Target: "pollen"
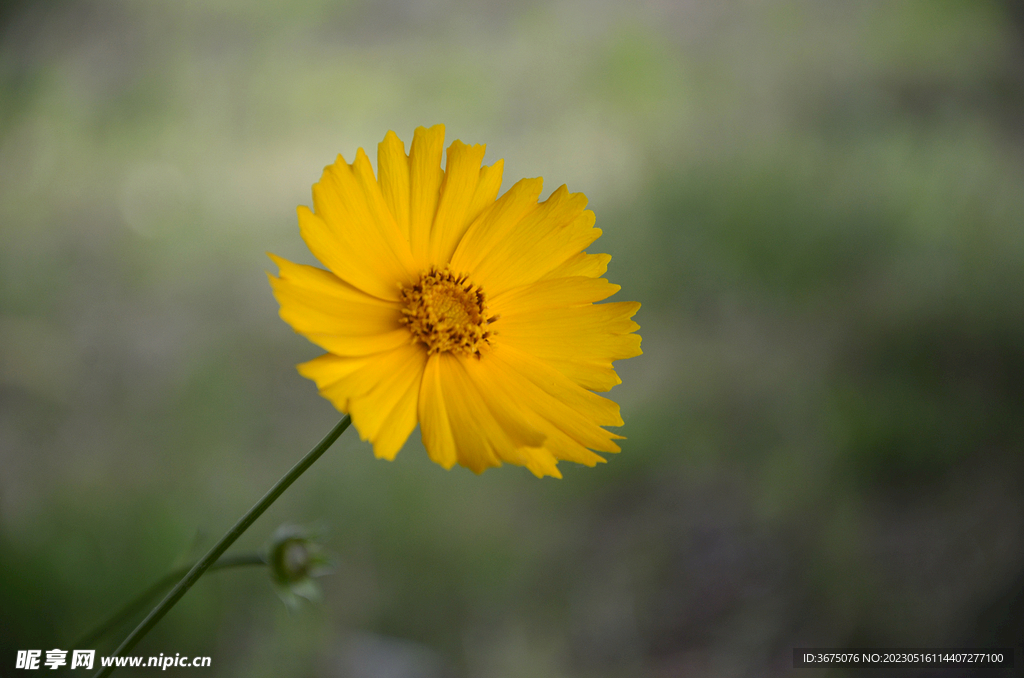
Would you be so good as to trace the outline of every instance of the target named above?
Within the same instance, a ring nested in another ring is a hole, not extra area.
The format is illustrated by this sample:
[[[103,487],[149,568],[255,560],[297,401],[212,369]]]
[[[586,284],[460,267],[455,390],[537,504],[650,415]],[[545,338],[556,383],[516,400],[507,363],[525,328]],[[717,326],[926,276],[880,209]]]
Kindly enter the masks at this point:
[[[466,275],[456,275],[447,266],[442,269],[432,267],[420,277],[419,281],[401,290],[402,314],[402,323],[409,328],[414,341],[423,342],[428,348],[428,355],[447,351],[480,357],[482,349],[489,344],[492,333],[486,327],[498,318],[488,314],[485,295],[481,288],[468,281]]]

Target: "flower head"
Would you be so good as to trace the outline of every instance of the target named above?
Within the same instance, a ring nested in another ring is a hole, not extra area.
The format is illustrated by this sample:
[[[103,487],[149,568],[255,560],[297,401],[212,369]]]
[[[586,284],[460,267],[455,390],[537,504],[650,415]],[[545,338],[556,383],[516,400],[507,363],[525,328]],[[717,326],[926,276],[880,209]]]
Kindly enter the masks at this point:
[[[416,129],[409,153],[393,131],[378,146],[378,175],[361,147],[351,165],[340,156],[313,187],[313,209],[298,207],[301,236],[326,270],[293,263],[272,255],[280,270],[270,280],[285,322],[329,353],[298,367],[340,411],[349,413],[362,438],[372,442],[376,456],[392,460],[418,423],[429,456],[447,469],[458,463],[478,473],[504,462],[525,466],[536,475],[561,477],[556,463],[563,459],[592,466],[604,459],[595,452],[618,452],[617,436],[602,427],[623,425],[617,404],[596,394],[620,383],[611,362],[641,354],[637,324],[630,319],[641,306],[636,302],[597,303],[620,289],[602,278],[611,256],[582,251],[601,235],[584,195],[569,193],[564,185],[540,203],[541,178],[520,180],[499,198],[503,162],[483,167],[484,146],[452,142],[442,171],[443,126]]]

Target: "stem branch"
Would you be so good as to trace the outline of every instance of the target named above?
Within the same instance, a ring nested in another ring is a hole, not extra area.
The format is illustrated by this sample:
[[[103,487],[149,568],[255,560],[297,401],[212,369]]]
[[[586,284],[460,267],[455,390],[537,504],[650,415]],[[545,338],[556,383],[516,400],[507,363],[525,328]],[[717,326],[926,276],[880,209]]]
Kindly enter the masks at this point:
[[[347,414],[318,444],[297,463],[247,512],[239,520],[192,568],[121,644],[111,656],[115,657],[122,656],[133,648],[166,614],[191,587],[288,487],[312,465],[337,439],[347,429],[352,421]],[[104,678],[112,673],[116,667],[112,665],[103,668],[94,678]]]
[[[195,564],[178,568],[168,573],[112,615],[105,621],[78,639],[72,646],[78,648],[94,646],[95,642],[122,624],[144,608],[146,604],[168,589],[190,571]],[[267,565],[262,556],[257,553],[229,556],[225,556],[209,567],[208,572],[242,566]]]

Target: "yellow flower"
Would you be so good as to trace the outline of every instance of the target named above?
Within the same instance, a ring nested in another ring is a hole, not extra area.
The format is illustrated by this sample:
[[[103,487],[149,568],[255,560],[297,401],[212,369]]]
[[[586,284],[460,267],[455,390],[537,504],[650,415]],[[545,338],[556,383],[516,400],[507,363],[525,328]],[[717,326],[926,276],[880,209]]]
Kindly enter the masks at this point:
[[[349,413],[362,438],[373,443],[375,456],[392,460],[418,423],[429,457],[447,469],[458,463],[478,473],[504,462],[525,466],[536,475],[561,477],[556,462],[567,460],[592,466],[604,459],[593,452],[618,452],[617,436],[601,427],[622,425],[618,404],[595,394],[620,383],[611,362],[641,354],[637,324],[630,319],[641,306],[636,301],[596,304],[620,289],[602,278],[611,256],[583,252],[601,233],[583,195],[569,193],[564,185],[539,203],[542,179],[522,179],[499,198],[503,161],[481,168],[485,147],[456,141],[448,148],[445,170],[441,168],[444,127],[417,128],[409,154],[393,131],[378,146],[378,177],[361,147],[351,166],[340,155],[313,187],[314,210],[298,207],[300,233],[311,251],[329,270],[301,265],[270,255],[279,268],[279,277],[269,276],[284,321],[329,353],[297,367],[339,411]]]

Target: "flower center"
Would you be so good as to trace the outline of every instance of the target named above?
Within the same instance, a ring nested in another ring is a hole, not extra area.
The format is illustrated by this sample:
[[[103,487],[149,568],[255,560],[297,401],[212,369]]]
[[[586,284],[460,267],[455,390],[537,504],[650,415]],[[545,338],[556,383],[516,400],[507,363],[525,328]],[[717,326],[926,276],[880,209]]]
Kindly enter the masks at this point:
[[[484,293],[479,287],[467,281],[466,276],[457,276],[446,267],[442,270],[432,266],[416,283],[401,290],[402,312],[402,323],[408,327],[415,340],[427,345],[429,354],[447,351],[458,352],[479,357],[481,348],[489,344],[492,333],[485,328],[498,317],[488,317]]]

